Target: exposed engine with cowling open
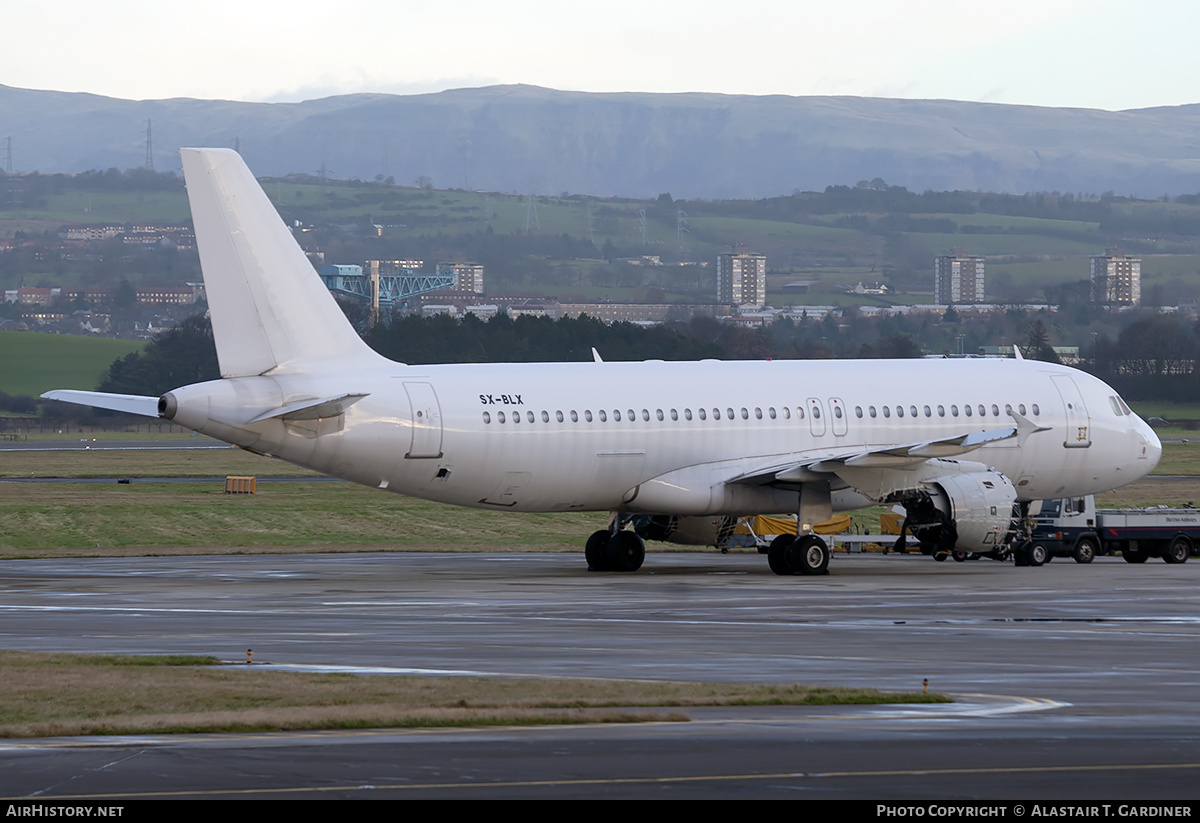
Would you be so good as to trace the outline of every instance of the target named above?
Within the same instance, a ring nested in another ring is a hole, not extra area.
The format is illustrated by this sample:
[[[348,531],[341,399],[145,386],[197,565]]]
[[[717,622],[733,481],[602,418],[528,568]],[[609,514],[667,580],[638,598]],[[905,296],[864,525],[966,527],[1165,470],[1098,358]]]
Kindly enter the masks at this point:
[[[999,558],[1006,553],[1021,519],[1015,488],[1007,477],[995,471],[977,472],[945,475],[923,482],[920,489],[898,493],[892,502],[900,502],[906,510],[905,529],[919,542],[922,553],[969,552]]]

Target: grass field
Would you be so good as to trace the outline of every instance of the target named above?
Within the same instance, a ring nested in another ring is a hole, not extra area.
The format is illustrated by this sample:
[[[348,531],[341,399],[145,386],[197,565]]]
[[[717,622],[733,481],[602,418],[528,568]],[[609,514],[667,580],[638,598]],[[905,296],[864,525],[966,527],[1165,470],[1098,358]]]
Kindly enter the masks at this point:
[[[212,658],[53,654],[0,651],[0,676],[6,697],[0,707],[0,738],[72,735],[272,731],[316,729],[526,725],[608,722],[687,721],[686,708],[702,706],[835,705],[947,703],[942,695],[780,684],[723,684],[591,679],[499,679],[375,676],[279,672],[262,665],[217,666]]]
[[[57,225],[64,223],[108,223],[149,222],[188,223],[190,216],[186,194],[182,188],[173,192],[101,192],[73,191],[50,195],[42,208],[25,207],[18,212],[0,207],[0,220],[26,220],[53,221]]]
[[[1200,420],[1200,404],[1175,403],[1148,401],[1133,401],[1128,404],[1134,412],[1144,419],[1155,417],[1163,418],[1168,421],[1185,420]]]
[[[138,341],[43,334],[28,332],[0,331],[0,390],[11,395],[38,395],[54,388],[95,389],[113,360],[143,348],[145,343]]]
[[[385,493],[345,482],[279,483],[260,481],[256,495],[225,495],[221,479],[210,484],[134,482],[130,484],[0,483],[0,558],[145,554],[196,554],[286,551],[319,552],[389,550],[487,551],[580,551],[587,534],[606,525],[607,514],[523,514],[459,508]]]
[[[0,451],[0,477],[59,477],[78,478],[101,477],[222,477],[229,475],[257,475],[299,477],[318,477],[318,473],[278,460],[261,456],[205,438],[185,438],[188,445],[215,445],[219,448],[188,450]],[[108,435],[99,435],[100,439],[108,439]]]
[[[133,483],[0,483],[0,558],[270,552],[406,551],[512,551],[579,552],[586,536],[607,523],[606,513],[530,514],[460,508],[387,493],[342,481],[276,482],[262,478],[256,495],[225,495],[222,478],[228,474],[270,477],[318,477],[310,471],[236,449],[223,448],[189,451],[0,451],[0,477],[133,478]],[[1102,506],[1175,504],[1200,501],[1200,476],[1193,481],[1137,483],[1097,498]],[[1164,459],[1156,473],[1166,475],[1200,475],[1199,443],[1166,444]],[[881,506],[854,512],[854,525],[877,531]],[[214,478],[208,483],[147,482],[136,479],[166,477]],[[655,543],[654,551],[690,551],[699,548]]]
[[[1163,456],[1156,468],[1152,473],[1153,476],[1200,476],[1200,442],[1190,442],[1183,443],[1163,443]]]

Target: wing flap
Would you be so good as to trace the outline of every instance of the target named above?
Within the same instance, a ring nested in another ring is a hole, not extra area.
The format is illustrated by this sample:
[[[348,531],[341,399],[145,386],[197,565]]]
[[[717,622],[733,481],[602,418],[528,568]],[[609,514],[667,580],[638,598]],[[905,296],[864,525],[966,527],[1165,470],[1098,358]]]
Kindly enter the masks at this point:
[[[869,468],[911,470],[931,459],[954,457],[968,453],[988,444],[1030,433],[1018,420],[1018,425],[996,429],[969,433],[936,440],[892,446],[883,446],[855,452],[846,452],[823,455],[814,455],[807,459],[757,470],[732,479],[731,483],[751,485],[764,485],[776,483],[802,483],[827,478],[829,474],[836,474],[845,469],[864,469]]]

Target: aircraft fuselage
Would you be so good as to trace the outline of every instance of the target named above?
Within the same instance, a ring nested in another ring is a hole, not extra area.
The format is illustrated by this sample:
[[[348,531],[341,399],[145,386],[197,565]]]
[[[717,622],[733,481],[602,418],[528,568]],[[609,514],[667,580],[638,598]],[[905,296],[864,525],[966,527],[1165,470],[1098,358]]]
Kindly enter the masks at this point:
[[[729,486],[727,479],[774,466],[1013,425],[1013,410],[1048,430],[991,443],[968,455],[1010,477],[1020,500],[1092,494],[1136,480],[1155,467],[1161,448],[1155,434],[1101,381],[1077,370],[1033,361],[968,359],[962,360],[567,363],[412,366],[389,364],[351,373],[321,370],[309,362],[303,372],[289,373],[285,365],[264,376],[227,379],[176,390],[176,422],[259,452],[367,485],[446,503],[518,511],[618,510],[656,512],[661,495],[647,499],[638,488],[654,478],[694,467],[670,514],[740,514],[795,510],[795,492],[767,486]],[[254,413],[309,399],[342,394],[366,395],[329,418],[246,422]],[[862,497],[846,491],[836,509],[864,504]]]

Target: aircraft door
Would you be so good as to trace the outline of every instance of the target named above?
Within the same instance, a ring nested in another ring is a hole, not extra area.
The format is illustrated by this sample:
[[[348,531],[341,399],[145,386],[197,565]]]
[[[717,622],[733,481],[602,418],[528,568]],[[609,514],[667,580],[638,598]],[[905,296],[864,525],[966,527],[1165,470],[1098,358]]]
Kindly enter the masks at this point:
[[[846,410],[842,401],[840,398],[829,398],[828,402],[831,417],[830,423],[834,436],[841,436],[846,435],[848,431],[848,418]]]
[[[1063,445],[1067,448],[1090,448],[1090,418],[1078,387],[1069,375],[1052,375],[1053,382],[1063,401],[1066,418],[1066,428]]]
[[[411,437],[410,450],[406,453],[405,458],[438,458],[442,456],[442,445],[443,431],[440,407],[434,388],[430,383],[418,382],[404,382],[404,387],[410,403]]]
[[[813,398],[809,398],[807,402],[810,426],[810,430],[813,436],[823,436],[826,431],[826,424],[823,405],[819,399]]]

